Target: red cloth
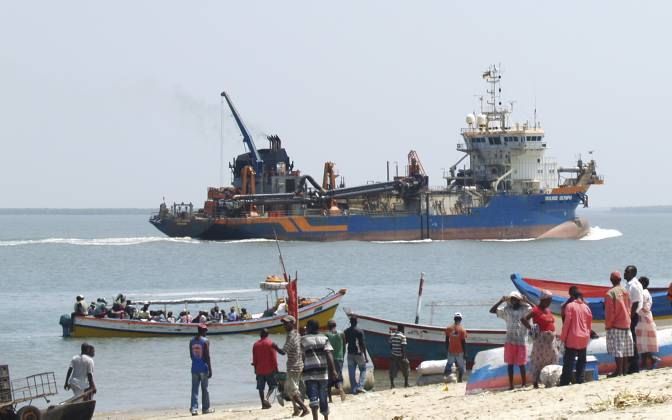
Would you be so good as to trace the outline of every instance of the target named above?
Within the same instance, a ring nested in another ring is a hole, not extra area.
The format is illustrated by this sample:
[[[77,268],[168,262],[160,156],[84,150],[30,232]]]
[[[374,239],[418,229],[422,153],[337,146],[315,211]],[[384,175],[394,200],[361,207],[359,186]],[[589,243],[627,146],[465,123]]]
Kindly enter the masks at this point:
[[[504,348],[504,360],[507,365],[517,365],[519,366],[527,364],[527,347],[523,344],[519,344],[505,343]]]
[[[629,329],[631,321],[631,303],[629,293],[620,285],[609,290],[604,298],[605,312],[605,329],[610,329],[614,328],[621,329]]]
[[[290,281],[287,287],[288,300],[287,305],[287,310],[288,314],[294,316],[297,322],[297,328],[299,324],[298,311],[298,292],[297,279],[293,279],[295,280]]]
[[[582,349],[587,348],[590,338],[590,334],[592,327],[592,313],[588,305],[580,300],[576,300],[566,305],[565,310],[565,318],[560,339],[564,342],[566,347],[573,349]]]
[[[540,332],[544,332],[548,331],[551,332],[555,332],[555,319],[551,311],[547,308],[543,310],[535,305],[531,312],[532,314],[532,319],[539,327]]]
[[[253,363],[255,370],[255,374],[265,376],[272,374],[278,370],[277,357],[276,351],[273,347],[274,344],[270,338],[266,337],[255,342],[253,346]]]

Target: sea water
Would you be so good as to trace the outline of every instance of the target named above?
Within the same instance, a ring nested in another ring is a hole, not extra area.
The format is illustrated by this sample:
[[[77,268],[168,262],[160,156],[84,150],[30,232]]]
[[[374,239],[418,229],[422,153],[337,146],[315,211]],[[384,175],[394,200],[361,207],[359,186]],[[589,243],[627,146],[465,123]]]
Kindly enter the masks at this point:
[[[88,302],[104,296],[109,301],[120,292],[132,299],[220,296],[239,297],[238,306],[247,306],[253,311],[266,308],[264,296],[244,291],[255,288],[270,274],[281,274],[276,242],[263,240],[219,242],[166,238],[148,223],[148,214],[97,211],[91,214],[16,212],[0,215],[0,364],[8,364],[13,379],[52,370],[62,387],[70,358],[77,353],[83,340],[61,338],[60,315],[71,312],[75,296],[82,293]],[[446,325],[457,310],[463,313],[465,326],[503,328],[502,323],[487,312],[491,305],[513,289],[509,274],[516,272],[532,277],[602,284],[607,284],[609,272],[634,264],[657,285],[666,285],[672,277],[670,263],[672,220],[671,213],[626,213],[592,210],[584,213],[594,226],[586,240],[481,241],[339,242],[329,243],[279,242],[288,272],[298,275],[300,296],[322,296],[332,289],[348,288],[336,317],[341,328],[347,323],[342,308],[395,320],[410,321],[414,319],[420,272],[425,276],[421,322]],[[86,340],[96,346],[97,411],[109,411],[119,409],[189,407],[190,365],[186,338],[91,339]],[[257,401],[250,350],[256,336],[211,336],[214,374],[209,387],[214,405]],[[62,390],[56,401],[70,396]],[[273,336],[282,345],[284,336]]]

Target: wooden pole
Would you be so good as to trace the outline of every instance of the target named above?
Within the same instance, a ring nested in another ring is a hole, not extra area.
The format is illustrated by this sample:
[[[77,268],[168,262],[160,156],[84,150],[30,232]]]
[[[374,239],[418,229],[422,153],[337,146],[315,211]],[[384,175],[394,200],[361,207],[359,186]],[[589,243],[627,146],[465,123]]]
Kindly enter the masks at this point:
[[[421,278],[420,276],[418,295],[417,304],[416,309],[415,324],[419,323],[421,304],[422,293],[423,289],[424,281],[424,272],[421,272]]]

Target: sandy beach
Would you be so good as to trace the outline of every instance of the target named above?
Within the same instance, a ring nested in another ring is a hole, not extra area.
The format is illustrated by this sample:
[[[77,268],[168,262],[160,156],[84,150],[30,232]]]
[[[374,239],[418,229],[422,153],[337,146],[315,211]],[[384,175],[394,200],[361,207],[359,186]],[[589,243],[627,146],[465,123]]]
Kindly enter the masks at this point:
[[[622,419],[637,418],[669,418],[672,411],[672,369],[666,368],[623,377],[608,379],[601,377],[600,381],[566,387],[535,390],[531,387],[510,391],[464,396],[465,384],[434,385],[377,391],[350,397],[343,403],[336,397],[330,407],[330,419],[410,419],[481,418],[545,418],[557,419],[580,418]],[[281,407],[275,404],[267,411],[255,406],[215,406],[216,412],[197,418],[216,419],[291,419],[291,404]],[[154,419],[182,419],[192,417],[186,408],[156,411],[104,413],[96,414],[95,419],[149,420]]]

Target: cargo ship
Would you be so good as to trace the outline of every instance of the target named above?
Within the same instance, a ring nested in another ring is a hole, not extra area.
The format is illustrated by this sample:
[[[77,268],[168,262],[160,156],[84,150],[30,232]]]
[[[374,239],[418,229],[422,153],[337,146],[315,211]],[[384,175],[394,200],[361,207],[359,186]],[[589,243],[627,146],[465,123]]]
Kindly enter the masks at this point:
[[[559,167],[556,161],[545,156],[547,144],[540,122],[511,123],[513,103],[502,106],[501,71],[494,65],[481,75],[487,84],[486,94],[480,98],[480,112],[468,114],[456,149],[463,154],[443,176],[445,184],[440,187],[429,187],[429,179],[416,152],[410,151],[404,174],[390,177],[389,162],[386,181],[350,187],[338,182],[334,162],[325,162],[322,183],[296,169],[277,135],[268,136],[269,148],[257,149],[250,133],[226,92],[221,93],[241,133],[247,152],[236,157],[230,165],[233,180],[230,186],[208,188],[206,200],[202,209],[195,209],[192,203],[161,204],[158,213],[151,216],[150,223],[168,236],[215,240],[268,239],[322,241],[351,240],[377,241],[448,240],[502,240],[544,238],[580,238],[589,232],[588,222],[575,214],[578,206],[588,206],[588,190],[591,185],[604,183],[597,173],[595,160],[578,161],[575,166]]]

